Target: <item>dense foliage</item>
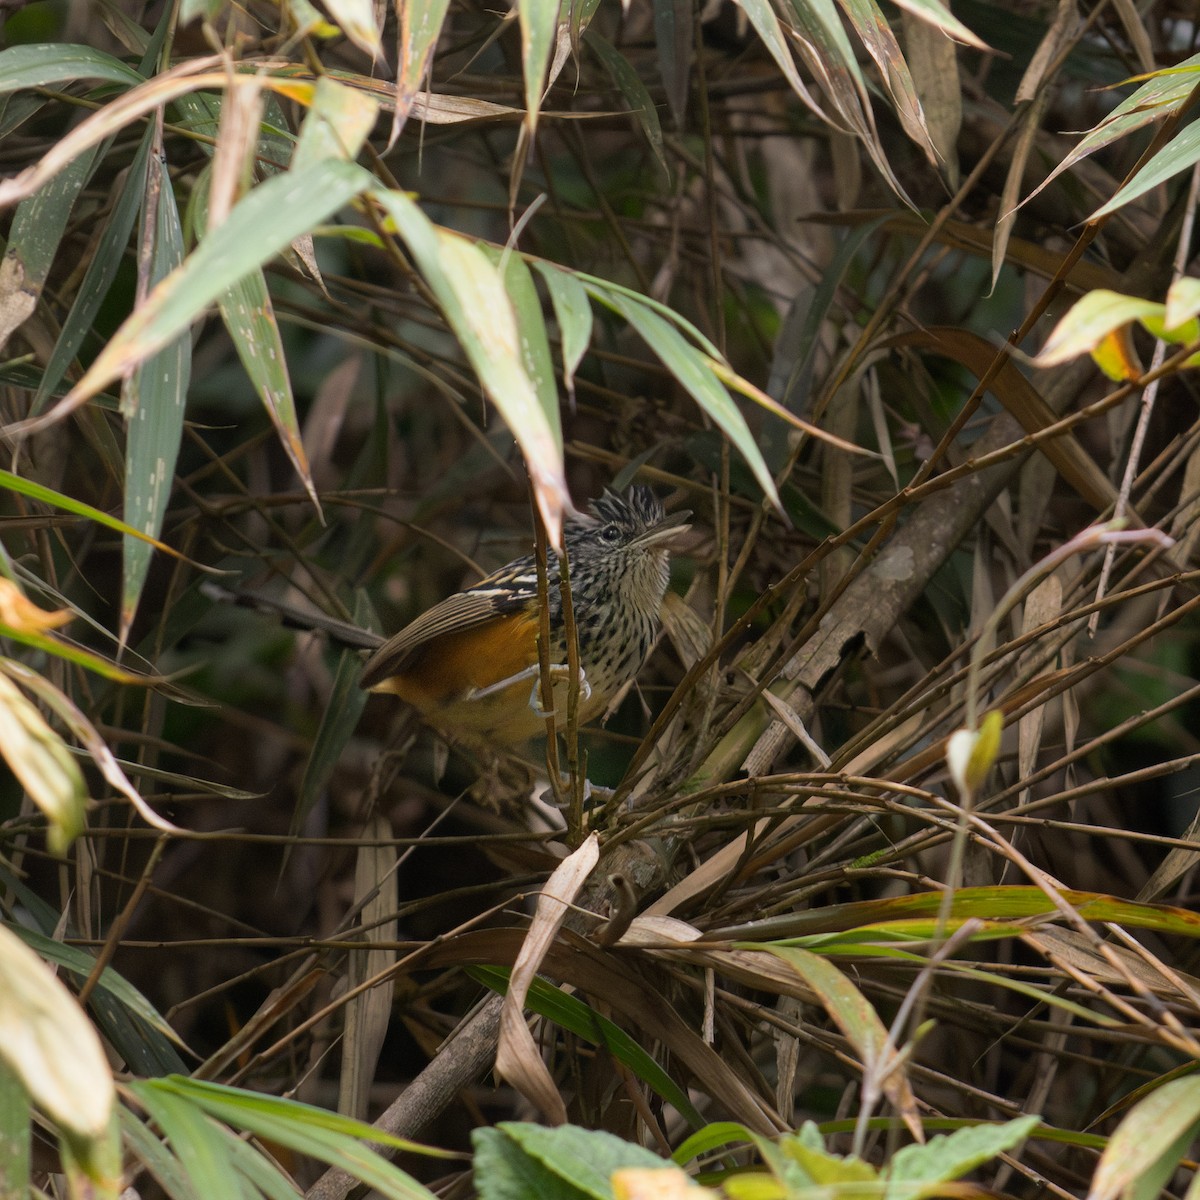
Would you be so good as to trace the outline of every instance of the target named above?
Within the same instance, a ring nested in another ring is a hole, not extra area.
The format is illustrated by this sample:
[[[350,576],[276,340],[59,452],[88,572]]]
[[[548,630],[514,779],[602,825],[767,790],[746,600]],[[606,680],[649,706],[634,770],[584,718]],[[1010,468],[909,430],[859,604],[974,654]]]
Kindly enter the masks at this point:
[[[508,13],[464,0],[350,0],[39,3],[3,7],[0,332],[5,468],[0,474],[0,1031],[0,1174],[6,1194],[345,1196],[358,1179],[387,1196],[475,1186],[483,1195],[633,1195],[668,1156],[728,1195],[929,1195],[968,1175],[1011,1195],[1146,1195],[1171,1184],[1199,1122],[1195,914],[1200,460],[1192,359],[1200,347],[1195,271],[1197,27],[1187,5],[876,2],[522,0]],[[464,583],[559,534],[565,512],[636,478],[693,516],[651,663],[608,721],[518,754],[450,743],[356,684],[364,650]],[[403,1138],[460,1153],[431,1159]]]

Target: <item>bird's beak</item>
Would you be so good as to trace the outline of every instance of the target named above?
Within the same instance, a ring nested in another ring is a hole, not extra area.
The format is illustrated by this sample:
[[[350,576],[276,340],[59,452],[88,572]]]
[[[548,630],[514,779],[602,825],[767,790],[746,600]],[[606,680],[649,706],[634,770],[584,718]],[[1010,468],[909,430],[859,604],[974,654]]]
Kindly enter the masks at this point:
[[[689,531],[690,527],[686,522],[691,515],[691,510],[681,510],[663,517],[664,519],[636,539],[636,543],[639,547],[662,546],[668,548]]]

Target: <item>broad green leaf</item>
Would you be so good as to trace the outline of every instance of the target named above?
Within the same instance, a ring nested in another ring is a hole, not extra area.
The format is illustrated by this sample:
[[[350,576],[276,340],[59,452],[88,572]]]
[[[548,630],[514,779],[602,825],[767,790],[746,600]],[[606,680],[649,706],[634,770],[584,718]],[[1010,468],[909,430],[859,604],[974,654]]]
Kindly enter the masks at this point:
[[[88,795],[80,768],[64,741],[48,724],[37,708],[7,675],[0,671],[0,753],[25,792],[47,820],[47,843],[52,853],[62,855],[84,828]]]
[[[31,44],[10,47],[0,52],[0,94],[25,88],[44,87],[79,79],[93,79],[122,84],[136,85],[144,82],[143,77],[135,70],[107,53],[84,45],[64,44]]]
[[[661,125],[656,107],[650,93],[632,65],[605,37],[590,28],[583,35],[583,42],[595,53],[642,129],[653,152],[668,179],[670,175]]]
[[[6,251],[0,265],[0,348],[6,344],[13,331],[32,315],[37,305],[75,202],[91,171],[97,150],[93,149],[82,154],[17,208],[9,233]]]
[[[1090,215],[1088,221],[1095,221],[1117,210],[1162,183],[1194,166],[1200,159],[1200,119],[1189,124],[1177,134],[1142,167],[1133,178],[1123,185],[1112,198]]]
[[[569,1125],[552,1128],[520,1122],[502,1122],[493,1129],[477,1129],[472,1137],[476,1155],[476,1186],[484,1185],[483,1197],[519,1194],[506,1190],[491,1191],[502,1186],[502,1181],[492,1174],[492,1163],[503,1171],[520,1168],[522,1157],[543,1170],[559,1185],[551,1192],[529,1192],[525,1194],[553,1195],[561,1188],[573,1189],[594,1200],[611,1200],[610,1177],[615,1170],[625,1167],[662,1168],[667,1162],[650,1151],[606,1132],[588,1130]]]
[[[74,407],[157,351],[189,327],[229,287],[283,250],[291,241],[328,217],[373,183],[372,176],[355,164],[327,158],[300,171],[274,175],[237,202],[224,223],[200,244],[180,266],[152,290],[146,300],[120,327],[60,407]]]
[[[290,169],[295,172],[328,157],[354,161],[373,127],[379,111],[379,103],[366,93],[337,82],[328,76],[318,78],[291,160]]]
[[[534,264],[547,285],[559,330],[563,368],[563,382],[569,396],[573,398],[575,373],[591,341],[593,325],[593,315],[587,292],[574,274],[544,260],[536,260]]]
[[[521,447],[533,484],[539,508],[552,542],[559,544],[563,514],[571,508],[563,470],[562,446],[524,366],[516,317],[499,272],[475,243],[433,225],[412,200],[399,191],[376,191],[375,197],[392,218],[482,384]]]
[[[1110,1137],[1093,1177],[1087,1200],[1153,1200],[1177,1168],[1181,1157],[1187,1152],[1200,1126],[1200,1076],[1190,1075],[1169,1081],[1133,1106]]]
[[[766,495],[777,507],[780,503],[773,479],[759,451],[748,426],[724,385],[713,372],[704,354],[686,340],[679,331],[646,305],[623,294],[589,289],[598,299],[612,307],[627,320],[711,419],[718,425],[744,457]]]
[[[917,1144],[902,1147],[893,1155],[884,1172],[887,1182],[883,1200],[912,1200],[916,1196],[937,1193],[937,1185],[960,1178],[1017,1146],[1032,1134],[1041,1121],[1037,1115],[1026,1115],[1004,1123],[984,1124],[963,1128],[947,1135],[936,1136],[923,1145]]]
[[[125,517],[128,523],[145,535],[140,538],[126,537],[123,542],[123,575],[119,641],[124,645],[135,616],[150,562],[151,546],[147,539],[158,539],[166,515],[183,428],[184,409],[190,377],[191,341],[187,330],[140,362],[122,390],[122,412],[126,419]],[[154,153],[148,159],[147,197],[157,194],[152,231],[143,231],[143,245],[152,236],[149,276],[152,286],[157,285],[178,268],[184,253],[182,229],[165,163]]]
[[[1034,364],[1041,368],[1059,365],[1083,354],[1092,352],[1107,335],[1133,321],[1160,315],[1165,311],[1163,304],[1102,289],[1088,293],[1072,306],[1053,329],[1041,353],[1034,359]]]
[[[59,1126],[85,1142],[106,1140],[116,1095],[113,1078],[98,1037],[76,1000],[43,961],[9,929],[0,926],[0,1053],[21,1080],[37,1106]]]

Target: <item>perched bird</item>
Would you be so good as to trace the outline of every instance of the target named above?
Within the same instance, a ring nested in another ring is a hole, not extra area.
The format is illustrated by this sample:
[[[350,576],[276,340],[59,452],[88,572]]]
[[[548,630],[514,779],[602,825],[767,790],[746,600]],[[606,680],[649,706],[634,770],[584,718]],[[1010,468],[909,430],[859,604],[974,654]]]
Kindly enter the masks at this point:
[[[435,605],[382,645],[366,662],[360,683],[364,689],[395,694],[418,710],[427,723],[449,734],[499,745],[513,745],[546,731],[546,714],[541,705],[537,642],[540,626],[535,557],[526,555]],[[688,511],[666,515],[661,502],[648,487],[636,486],[623,495],[610,490],[590,504],[591,515],[569,519],[564,529],[580,665],[579,722],[603,713],[623,687],[636,677],[658,633],[660,608],[668,582],[669,545],[687,530]],[[558,556],[551,549],[547,561],[555,719],[560,728],[566,721],[568,655],[564,630]]]

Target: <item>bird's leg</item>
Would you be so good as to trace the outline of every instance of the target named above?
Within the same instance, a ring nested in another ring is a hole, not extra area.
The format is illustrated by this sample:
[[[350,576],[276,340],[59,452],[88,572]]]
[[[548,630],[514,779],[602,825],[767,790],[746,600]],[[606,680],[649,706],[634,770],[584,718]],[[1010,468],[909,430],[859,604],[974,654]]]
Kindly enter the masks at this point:
[[[542,704],[540,694],[540,678],[534,684],[531,690],[529,701],[529,706],[538,714],[544,716],[556,716],[556,709],[546,710]],[[579,672],[580,700],[586,701],[591,697],[591,688],[584,669],[581,665]],[[568,679],[569,668],[568,664],[550,664],[549,671],[552,679]],[[538,675],[538,668],[535,666],[528,669],[524,674],[531,672]]]
[[[535,681],[531,690],[529,705],[536,712],[545,716],[553,715],[554,710],[547,711],[542,705],[539,694],[540,690],[540,668],[536,663],[525,669],[486,687],[474,690],[469,695],[468,699],[479,699],[502,691],[517,683],[531,678]],[[579,680],[582,700],[586,701],[591,696],[591,687],[587,680],[585,670],[581,667],[579,671]],[[551,664],[549,669],[552,679],[564,679],[570,668],[565,664]]]

